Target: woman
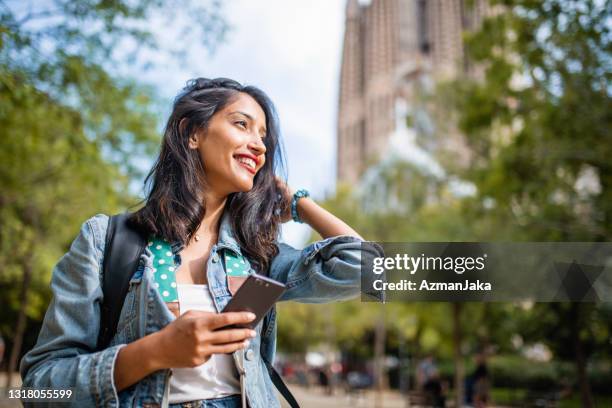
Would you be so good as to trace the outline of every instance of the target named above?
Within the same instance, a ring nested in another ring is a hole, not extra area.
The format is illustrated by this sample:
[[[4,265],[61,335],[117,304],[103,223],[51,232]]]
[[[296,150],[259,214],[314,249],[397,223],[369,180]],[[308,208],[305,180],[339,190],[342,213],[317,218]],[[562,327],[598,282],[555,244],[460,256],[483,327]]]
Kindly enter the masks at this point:
[[[116,332],[108,348],[96,352],[102,296],[100,278],[108,217],[100,213],[86,221],[68,253],[55,265],[51,285],[54,294],[35,347],[24,356],[20,369],[24,386],[56,388],[75,387],[74,406],[183,406],[238,407],[246,402],[253,408],[280,406],[265,362],[274,360],[276,321],[273,310],[254,330],[223,327],[252,320],[251,313],[219,313],[251,272],[261,273],[286,284],[287,288],[281,300],[321,302],[350,298],[358,295],[362,239],[353,229],[312,201],[304,190],[295,192],[274,175],[282,163],[278,123],[273,105],[261,90],[224,78],[211,80],[202,78],[191,81],[175,101],[173,111],[167,123],[158,159],[145,182],[151,186],[143,207],[131,215],[130,223],[150,239],[131,280]],[[277,241],[280,224],[290,220],[307,223],[324,238],[300,251]]]

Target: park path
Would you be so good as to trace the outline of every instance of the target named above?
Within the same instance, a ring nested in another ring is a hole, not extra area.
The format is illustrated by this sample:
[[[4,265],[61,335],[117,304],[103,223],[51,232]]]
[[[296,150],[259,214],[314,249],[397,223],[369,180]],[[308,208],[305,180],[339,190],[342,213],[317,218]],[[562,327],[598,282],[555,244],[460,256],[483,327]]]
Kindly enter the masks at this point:
[[[290,387],[301,407],[306,408],[405,408],[406,405],[404,400],[398,392],[388,391],[383,392],[380,405],[376,405],[377,394],[372,391],[364,392],[357,396],[354,395],[350,396],[339,390],[333,395],[327,395],[324,389],[317,387],[306,388],[292,385]],[[4,397],[4,388],[0,388],[0,408],[11,408],[22,407],[21,403],[17,401],[11,401]],[[16,372],[13,376],[13,387],[19,387],[21,383],[20,375]],[[0,386],[3,387],[5,382],[5,372],[0,372]],[[279,398],[282,402],[283,408],[290,408],[280,396]]]
[[[323,389],[319,387],[304,388],[291,385],[290,387],[301,407],[306,408],[372,408],[376,407],[376,393],[370,391],[350,396],[341,391],[337,391],[333,396],[327,395]],[[406,407],[404,400],[398,392],[385,391],[382,395],[382,404],[378,406],[380,408],[402,408]],[[289,408],[289,405],[285,403],[281,396],[279,398],[283,403],[283,408]]]

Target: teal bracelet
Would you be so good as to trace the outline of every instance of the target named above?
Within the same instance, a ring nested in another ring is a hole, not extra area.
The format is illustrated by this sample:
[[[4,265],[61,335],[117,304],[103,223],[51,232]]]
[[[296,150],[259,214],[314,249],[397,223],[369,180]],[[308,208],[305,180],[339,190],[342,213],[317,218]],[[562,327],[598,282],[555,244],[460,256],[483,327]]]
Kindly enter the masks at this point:
[[[301,198],[305,197],[309,197],[310,195],[308,191],[304,189],[299,189],[299,190],[295,192],[292,198],[291,205],[291,212],[293,221],[300,223],[304,223],[303,222],[299,217],[297,210],[297,201]]]

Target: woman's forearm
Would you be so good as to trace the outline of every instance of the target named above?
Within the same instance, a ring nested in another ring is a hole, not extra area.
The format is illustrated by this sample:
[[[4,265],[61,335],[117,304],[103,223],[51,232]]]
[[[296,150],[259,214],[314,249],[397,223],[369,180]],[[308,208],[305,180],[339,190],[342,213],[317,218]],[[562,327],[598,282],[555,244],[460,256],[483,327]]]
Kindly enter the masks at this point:
[[[307,223],[324,238],[340,235],[348,235],[363,239],[359,234],[343,221],[317,204],[317,203],[310,198],[306,197],[298,200],[297,205],[298,216],[305,222]]]
[[[120,349],[116,358],[114,369],[114,378],[115,386],[118,392],[136,383],[151,373],[163,368],[160,363],[156,353],[159,353],[158,338],[159,333],[157,332],[141,338],[133,342],[128,344]]]

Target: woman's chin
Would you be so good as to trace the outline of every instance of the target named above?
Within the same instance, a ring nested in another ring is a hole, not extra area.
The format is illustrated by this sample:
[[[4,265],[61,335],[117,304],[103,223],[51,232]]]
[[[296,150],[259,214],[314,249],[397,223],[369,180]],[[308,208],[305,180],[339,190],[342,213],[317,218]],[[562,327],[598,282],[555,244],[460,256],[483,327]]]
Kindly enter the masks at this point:
[[[243,168],[239,168],[238,171],[233,173],[232,177],[228,178],[237,191],[242,192],[250,191],[253,187],[254,183],[254,176],[249,173]]]
[[[239,192],[245,192],[250,191],[253,187],[253,182],[252,180],[248,181],[246,180],[242,180],[238,183],[236,183],[236,187]]]

